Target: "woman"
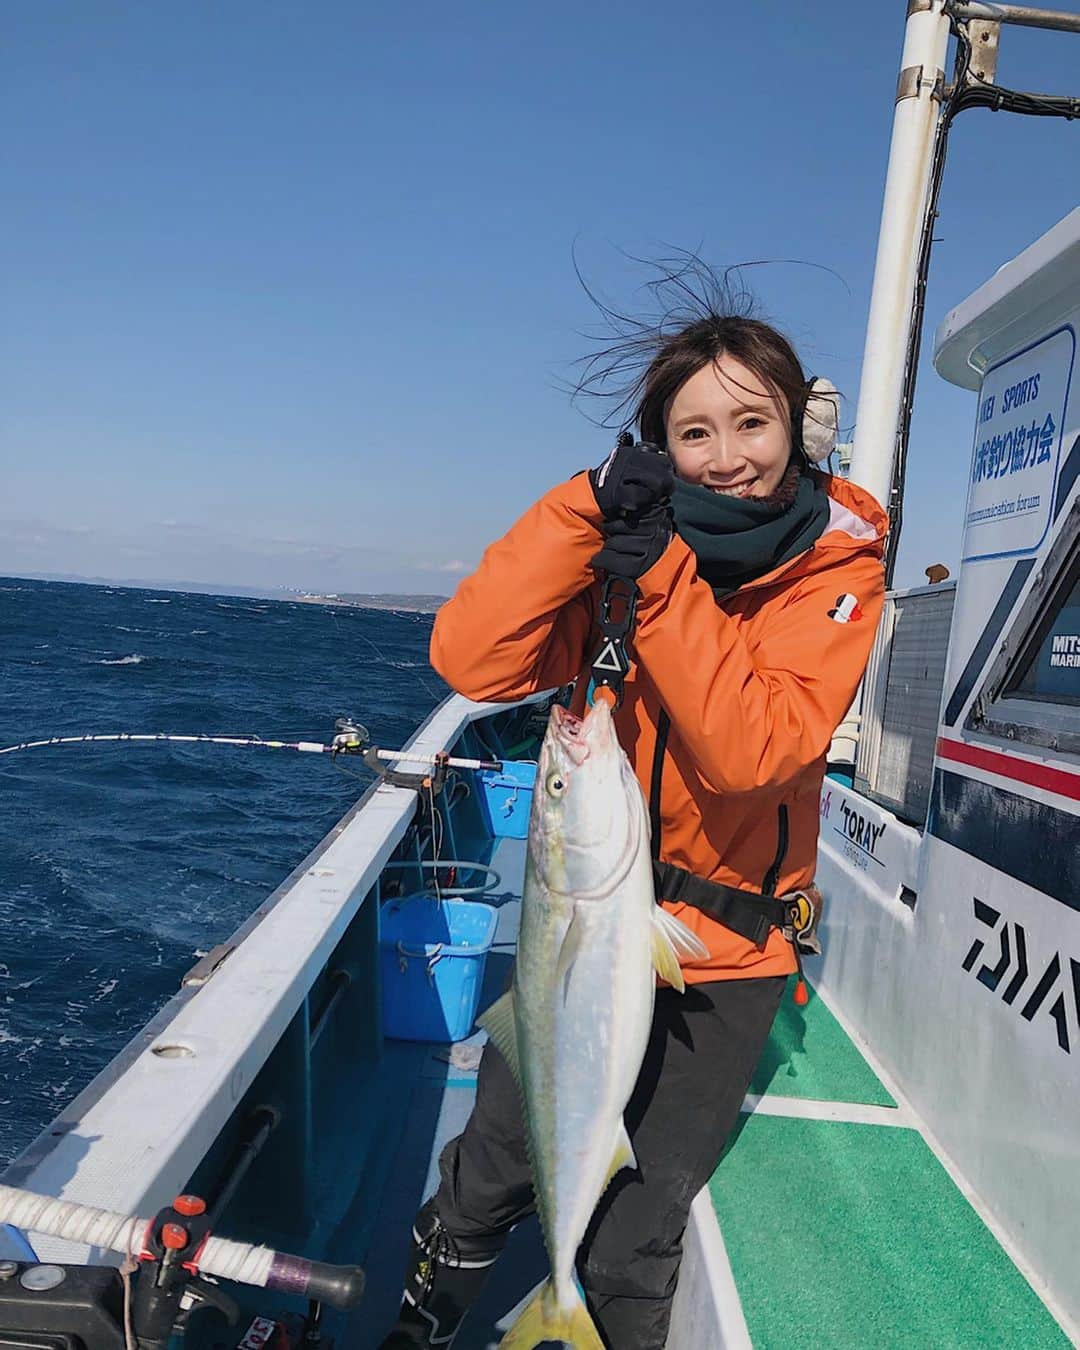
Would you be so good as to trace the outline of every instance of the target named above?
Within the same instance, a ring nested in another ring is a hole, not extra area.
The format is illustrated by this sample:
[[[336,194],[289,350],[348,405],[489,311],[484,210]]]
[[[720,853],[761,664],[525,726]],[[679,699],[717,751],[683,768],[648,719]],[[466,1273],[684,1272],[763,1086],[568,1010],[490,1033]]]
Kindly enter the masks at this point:
[[[579,1275],[593,1320],[611,1350],[659,1350],[665,1344],[690,1203],[718,1165],[797,955],[771,900],[812,886],[816,859],[819,795],[828,747],[861,679],[882,605],[884,512],[864,490],[810,468],[835,440],[835,405],[814,397],[793,349],[776,330],[753,319],[710,312],[657,341],[654,357],[634,390],[641,445],[624,438],[603,464],[552,489],[495,545],[438,614],[431,644],[432,663],[452,687],[476,700],[511,700],[578,679],[596,652],[600,576],[617,575],[635,583],[639,592],[629,669],[616,719],[619,736],[650,803],[660,899],[704,941],[710,957],[684,966],[687,994],[659,989],[650,1045],[625,1117],[639,1168],[620,1171],[603,1197],[579,1255]],[[414,1257],[399,1321],[384,1347],[448,1345],[513,1226],[533,1205],[517,1092],[505,1063],[490,1044],[481,1063],[474,1115],[441,1157],[441,1185],[416,1219]]]

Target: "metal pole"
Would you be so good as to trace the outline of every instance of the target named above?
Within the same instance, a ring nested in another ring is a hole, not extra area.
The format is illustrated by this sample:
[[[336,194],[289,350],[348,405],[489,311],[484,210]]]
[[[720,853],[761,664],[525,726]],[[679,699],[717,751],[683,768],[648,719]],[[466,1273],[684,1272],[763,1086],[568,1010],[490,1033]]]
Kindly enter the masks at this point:
[[[1022,26],[1080,33],[1080,15],[1042,8],[990,3],[972,2],[954,4],[953,12],[957,18],[990,21]]]
[[[903,385],[906,347],[911,320],[919,240],[925,214],[933,143],[939,108],[949,31],[945,0],[910,0],[901,65],[863,360],[850,478],[869,490],[887,508],[889,504]]]

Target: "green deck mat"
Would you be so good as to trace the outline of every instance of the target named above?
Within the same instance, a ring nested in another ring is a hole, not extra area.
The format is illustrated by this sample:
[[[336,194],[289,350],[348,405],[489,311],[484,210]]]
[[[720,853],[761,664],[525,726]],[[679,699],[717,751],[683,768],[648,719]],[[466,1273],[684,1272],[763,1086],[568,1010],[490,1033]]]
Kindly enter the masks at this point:
[[[842,1101],[890,1107],[897,1105],[823,1002],[811,987],[809,1002],[803,1009],[794,1004],[792,993],[795,984],[792,978],[785,993],[771,1033],[751,1083],[750,1092],[828,1101]]]
[[[904,1348],[1005,1347],[1032,1350],[1069,1346],[1068,1340],[916,1130],[749,1115],[709,1185],[755,1350]]]

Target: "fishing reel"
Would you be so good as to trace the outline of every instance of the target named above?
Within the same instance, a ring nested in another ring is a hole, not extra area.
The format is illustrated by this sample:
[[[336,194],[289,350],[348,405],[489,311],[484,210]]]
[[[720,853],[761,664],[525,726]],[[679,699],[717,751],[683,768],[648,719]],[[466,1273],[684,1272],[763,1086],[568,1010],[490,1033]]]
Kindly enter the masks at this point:
[[[340,754],[362,755],[370,745],[370,733],[366,727],[346,715],[335,720],[335,734],[331,743],[331,756],[335,757]]]

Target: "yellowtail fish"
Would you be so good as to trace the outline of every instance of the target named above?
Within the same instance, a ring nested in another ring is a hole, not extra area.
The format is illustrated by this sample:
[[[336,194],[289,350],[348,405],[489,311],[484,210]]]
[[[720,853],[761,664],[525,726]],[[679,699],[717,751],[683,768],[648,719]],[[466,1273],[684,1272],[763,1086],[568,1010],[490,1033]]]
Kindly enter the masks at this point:
[[[577,1350],[602,1350],[602,1343],[574,1279],[575,1256],[601,1194],[619,1168],[637,1165],[622,1117],[645,1054],[653,1013],[656,972],[682,992],[684,985],[677,955],[701,960],[708,952],[698,938],[655,903],[647,809],[641,788],[618,742],[608,703],[598,700],[582,720],[554,705],[539,760],[531,813],[520,933],[513,987],[479,1019],[507,1061],[521,1088],[538,1211],[551,1264],[551,1274],[502,1341],[500,1350],[528,1350],[544,1341],[564,1341]]]

